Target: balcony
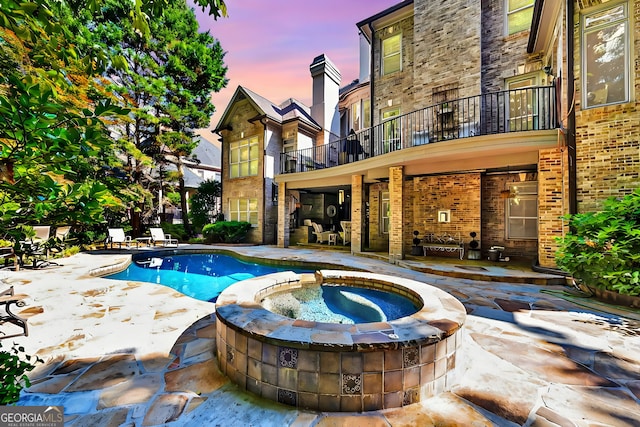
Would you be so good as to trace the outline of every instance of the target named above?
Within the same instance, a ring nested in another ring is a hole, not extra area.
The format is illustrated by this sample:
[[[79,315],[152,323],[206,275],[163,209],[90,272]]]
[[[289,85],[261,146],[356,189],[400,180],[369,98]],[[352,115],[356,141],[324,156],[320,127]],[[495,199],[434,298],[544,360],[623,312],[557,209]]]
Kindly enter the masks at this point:
[[[344,138],[310,148],[281,153],[281,174],[296,173],[324,169],[351,163],[397,151],[427,144],[442,144],[448,141],[485,135],[557,129],[555,86],[543,86],[503,91],[453,100],[429,106],[423,109],[389,119],[373,127],[368,128]]]

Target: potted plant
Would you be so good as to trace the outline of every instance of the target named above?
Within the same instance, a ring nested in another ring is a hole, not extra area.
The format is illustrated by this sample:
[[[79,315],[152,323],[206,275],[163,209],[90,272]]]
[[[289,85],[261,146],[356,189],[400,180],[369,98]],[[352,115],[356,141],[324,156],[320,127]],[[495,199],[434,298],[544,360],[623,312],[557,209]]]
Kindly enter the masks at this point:
[[[481,259],[481,252],[479,248],[479,242],[474,238],[478,235],[477,234],[476,232],[471,232],[470,235],[472,239],[469,243],[468,259],[471,260],[477,260]]]
[[[563,238],[558,239],[559,248],[556,254],[557,265],[572,276],[583,290],[587,289],[599,297],[621,305],[640,307],[640,189],[636,189],[632,194],[627,195],[620,199],[610,198],[605,201],[601,211],[576,214],[568,217],[570,230]]]

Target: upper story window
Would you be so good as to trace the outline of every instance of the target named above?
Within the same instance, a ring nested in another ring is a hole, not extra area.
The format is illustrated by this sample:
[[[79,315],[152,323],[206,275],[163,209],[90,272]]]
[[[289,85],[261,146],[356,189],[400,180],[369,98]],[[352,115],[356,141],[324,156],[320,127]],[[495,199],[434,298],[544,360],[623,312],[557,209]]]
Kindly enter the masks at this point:
[[[382,39],[382,75],[387,75],[401,70],[401,40],[402,42],[401,34],[396,34]]]
[[[359,99],[358,101],[352,104],[351,107],[351,124],[350,128],[357,132],[358,131],[360,130],[361,126],[361,102]]]
[[[370,99],[366,99],[364,100],[363,101],[363,121],[364,119],[363,128],[367,128],[371,127],[371,104]]]
[[[629,52],[630,42],[628,4],[625,2],[597,10],[583,16],[581,23],[582,39],[582,61],[583,107],[588,108],[610,104],[628,102],[630,98],[629,69],[630,65]]]
[[[247,139],[236,141],[230,143],[230,178],[250,176],[256,176],[258,173],[258,164],[259,154],[258,145],[258,137],[252,137]]]
[[[506,20],[507,34],[509,35],[530,29],[533,15],[534,0],[506,0]]]

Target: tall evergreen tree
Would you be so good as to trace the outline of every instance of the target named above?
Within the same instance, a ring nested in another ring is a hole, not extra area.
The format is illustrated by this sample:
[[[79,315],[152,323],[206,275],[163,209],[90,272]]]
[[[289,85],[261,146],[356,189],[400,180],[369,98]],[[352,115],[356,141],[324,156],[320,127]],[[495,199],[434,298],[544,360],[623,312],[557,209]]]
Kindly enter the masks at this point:
[[[101,15],[86,15],[85,29],[78,29],[87,45],[100,44],[113,47],[114,53],[124,58],[128,65],[126,69],[111,68],[107,75],[113,82],[113,88],[132,110],[129,120],[120,123],[119,133],[128,141],[132,150],[126,153],[133,182],[156,194],[169,182],[176,180],[181,197],[182,210],[186,214],[187,209],[184,182],[183,159],[190,156],[197,143],[194,133],[194,129],[206,127],[214,110],[210,95],[226,85],[222,48],[219,43],[207,33],[200,33],[194,12],[182,0],[169,1],[162,16],[149,22],[149,39],[144,38],[132,25],[123,24],[122,17],[131,13],[132,5],[128,0],[106,0]],[[175,165],[175,172],[163,173],[167,168],[167,164]],[[184,217],[186,233],[192,234],[186,215]],[[134,233],[138,225],[134,218]]]

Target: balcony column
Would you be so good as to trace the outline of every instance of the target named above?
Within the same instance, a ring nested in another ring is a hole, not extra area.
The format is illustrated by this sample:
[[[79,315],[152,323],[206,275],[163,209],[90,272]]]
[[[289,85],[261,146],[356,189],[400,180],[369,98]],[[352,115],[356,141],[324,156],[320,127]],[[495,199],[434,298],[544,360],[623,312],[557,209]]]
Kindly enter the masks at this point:
[[[285,248],[289,246],[290,228],[289,220],[290,216],[290,207],[289,198],[287,192],[286,183],[282,182],[278,184],[278,194],[277,219],[278,217],[277,226],[277,246],[281,248]]]
[[[363,175],[352,175],[351,192],[351,253],[358,253],[363,251],[363,236],[362,234],[365,216],[364,183]]]
[[[404,259],[403,230],[403,192],[404,172],[402,166],[389,168],[389,195],[390,199],[389,238],[389,261],[394,264],[399,260]]]

